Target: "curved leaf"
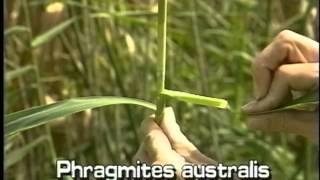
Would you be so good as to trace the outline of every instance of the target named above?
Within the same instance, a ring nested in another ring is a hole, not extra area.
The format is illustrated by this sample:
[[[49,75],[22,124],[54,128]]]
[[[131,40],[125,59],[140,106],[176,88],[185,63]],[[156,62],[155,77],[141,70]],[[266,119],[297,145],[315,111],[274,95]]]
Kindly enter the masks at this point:
[[[75,17],[67,20],[66,21],[59,24],[53,28],[49,30],[42,34],[41,34],[33,39],[31,43],[32,48],[35,48],[49,41],[57,35],[63,31],[79,18]]]
[[[41,46],[43,44],[48,42],[67,28],[73,23],[77,20],[81,19],[82,16],[78,16],[80,17],[74,17],[63,22],[54,27],[53,28],[34,38],[31,43],[31,47],[34,48]],[[145,15],[156,15],[156,13],[153,13],[145,11],[141,11],[137,12],[131,12],[114,14],[104,13],[94,13],[90,14],[90,17],[93,18],[104,18],[108,19],[113,17],[116,16],[121,16],[125,17],[126,16]],[[22,31],[23,30],[20,26],[18,30]],[[11,32],[7,32],[7,34],[9,33]]]
[[[5,116],[5,126],[4,124],[5,132],[5,136],[12,135],[18,132],[35,127],[40,125],[45,124],[52,120],[69,115],[88,109],[111,105],[124,104],[133,104],[143,106],[150,109],[155,110],[156,108],[154,104],[141,100],[137,99],[120,97],[108,96],[102,97],[88,97],[76,98],[70,99],[47,105],[40,106],[32,108],[9,114]]]
[[[313,111],[316,109],[318,104],[319,104],[319,100],[318,91],[311,91],[305,95],[290,102],[276,109],[275,109],[268,111],[253,113],[249,113],[252,114],[263,114],[288,110],[292,109],[293,110],[298,110]]]
[[[24,32],[28,32],[29,34],[30,30],[29,28],[24,26],[17,25],[6,29],[4,33],[5,36],[7,36],[14,33]]]
[[[6,156],[4,164],[4,168],[5,170],[22,160],[27,154],[31,152],[31,150],[41,143],[47,140],[48,139],[47,136],[42,136],[38,138],[37,139],[32,141],[31,143],[27,144],[22,147],[9,152]]]
[[[5,80],[8,81],[12,80],[13,79],[23,75],[31,70],[35,69],[34,68],[34,66],[30,65],[29,65],[13,70],[9,71],[5,73]]]

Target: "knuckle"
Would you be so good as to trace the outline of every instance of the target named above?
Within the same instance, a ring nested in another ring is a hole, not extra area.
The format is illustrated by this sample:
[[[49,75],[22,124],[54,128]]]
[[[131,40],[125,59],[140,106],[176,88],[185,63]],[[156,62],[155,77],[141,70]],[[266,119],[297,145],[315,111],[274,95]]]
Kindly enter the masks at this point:
[[[293,43],[294,36],[294,32],[289,30],[284,30],[282,31],[276,36],[275,41],[276,42],[274,42],[276,46],[280,49],[291,49],[294,42]]]
[[[275,76],[277,76],[279,78],[285,78],[290,75],[291,69],[290,65],[283,65],[279,66],[275,74]]]
[[[285,29],[286,30],[282,30],[281,33],[280,31],[276,37],[277,40],[286,41],[287,41],[291,40],[292,34],[293,36],[293,31]]]
[[[253,61],[251,66],[252,70],[257,71],[258,71],[263,68],[264,68],[264,64],[262,63],[260,59],[261,55],[257,55],[254,61]]]

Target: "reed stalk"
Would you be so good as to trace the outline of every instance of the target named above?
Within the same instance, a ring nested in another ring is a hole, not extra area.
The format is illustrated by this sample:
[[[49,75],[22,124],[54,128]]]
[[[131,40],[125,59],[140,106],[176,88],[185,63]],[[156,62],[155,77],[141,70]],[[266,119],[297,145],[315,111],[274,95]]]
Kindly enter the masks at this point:
[[[165,81],[166,61],[166,41],[167,21],[167,0],[159,0],[158,3],[158,51],[159,49],[158,58],[158,84],[159,82],[158,89],[158,97],[157,101],[156,118],[159,123],[159,119],[161,119],[165,105],[165,97],[160,94],[164,91],[165,87]]]

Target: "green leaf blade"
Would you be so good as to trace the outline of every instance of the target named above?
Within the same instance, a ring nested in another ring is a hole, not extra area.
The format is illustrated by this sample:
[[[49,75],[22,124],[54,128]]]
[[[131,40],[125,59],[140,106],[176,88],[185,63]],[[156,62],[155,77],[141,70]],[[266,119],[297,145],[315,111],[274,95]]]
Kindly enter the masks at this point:
[[[297,110],[310,111],[314,111],[317,107],[319,103],[319,101],[318,96],[319,98],[318,90],[314,90],[307,93],[303,96],[292,101],[282,106],[272,110],[260,112],[251,113],[249,113],[253,115],[264,114],[270,113],[283,111],[288,110]]]
[[[31,70],[34,70],[34,66],[30,65],[28,65],[23,67],[7,72],[5,75],[5,80],[8,81],[9,81],[23,75]]]
[[[12,135],[18,132],[32,128],[40,125],[45,124],[55,119],[66,116],[88,109],[111,105],[125,104],[129,104],[138,105],[154,110],[156,109],[154,104],[141,100],[137,99],[120,97],[108,96],[102,97],[87,97],[77,98],[66,100],[51,104],[32,108],[9,114],[5,116],[5,126],[4,124],[5,132],[5,136]]]
[[[34,140],[30,143],[22,147],[15,150],[9,152],[6,156],[4,164],[4,168],[5,170],[17,163],[19,162],[38,145],[43,142],[48,140],[47,136],[42,136]]]
[[[76,17],[65,21],[59,24],[53,28],[49,30],[42,34],[41,34],[33,39],[31,43],[31,47],[34,48],[38,47],[43,44],[48,42],[55,37],[60,33],[66,29],[68,27],[74,22],[79,18],[77,18]]]
[[[223,99],[214,98],[203,96],[193,94],[184,92],[170,90],[164,89],[161,94],[174,98],[181,101],[192,103],[200,105],[209,106],[218,108],[223,109],[228,109],[230,108],[228,103],[229,102]]]
[[[24,26],[17,25],[6,29],[4,33],[5,37],[6,36],[16,33],[20,33],[25,32],[30,33],[30,29],[29,28]]]

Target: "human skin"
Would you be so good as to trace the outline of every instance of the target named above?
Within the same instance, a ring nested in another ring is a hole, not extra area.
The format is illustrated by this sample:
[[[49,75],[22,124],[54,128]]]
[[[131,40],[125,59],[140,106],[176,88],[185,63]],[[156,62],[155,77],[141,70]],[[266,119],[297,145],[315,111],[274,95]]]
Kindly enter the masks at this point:
[[[171,107],[167,107],[164,111],[163,119],[161,120],[159,124],[156,123],[154,115],[152,115],[142,122],[140,129],[141,134],[143,141],[133,159],[133,162],[140,161],[145,162],[150,165],[154,164],[158,164],[163,165],[170,164],[174,165],[177,171],[177,179],[183,179],[180,177],[182,166],[186,164],[217,164],[217,162],[201,153],[185,136],[181,131],[179,126],[176,121],[173,109]]]
[[[247,118],[247,123],[249,128],[271,132],[279,131],[298,134],[303,136],[316,143],[316,112],[308,111],[289,110],[280,112],[271,113],[260,115],[251,115],[255,113],[271,110],[278,107],[290,99],[292,99],[292,92],[304,93],[313,89],[318,89],[319,73],[319,43],[313,40],[289,30],[284,30],[278,34],[272,42],[257,55],[253,62],[253,66],[254,91],[255,99],[247,104],[242,108],[245,113],[249,114]]]
[[[298,134],[303,136],[312,141],[316,140],[316,112],[291,110],[260,115],[251,115],[255,113],[270,110],[279,106],[285,101],[292,98],[292,91],[304,92],[318,87],[319,71],[318,57],[319,53],[317,42],[291,31],[286,30],[279,33],[271,43],[257,55],[253,62],[253,74],[255,90],[254,93],[255,99],[247,104],[242,108],[244,112],[248,114],[247,121],[248,128],[270,132],[275,131],[279,131]],[[162,119],[159,124],[155,123],[154,114],[142,122],[141,131],[144,140],[134,158],[134,161],[138,160],[152,164],[173,164],[178,171],[185,164],[217,164],[217,162],[202,154],[182,133],[176,121],[174,113],[172,108],[166,108]]]

